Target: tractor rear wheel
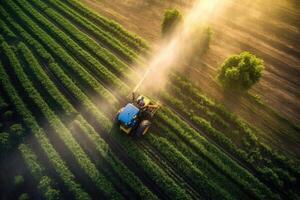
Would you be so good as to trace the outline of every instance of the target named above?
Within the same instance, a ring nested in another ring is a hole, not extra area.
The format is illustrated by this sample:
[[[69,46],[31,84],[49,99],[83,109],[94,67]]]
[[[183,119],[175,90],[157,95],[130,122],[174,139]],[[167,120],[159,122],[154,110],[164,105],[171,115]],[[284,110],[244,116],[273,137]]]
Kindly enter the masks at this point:
[[[150,127],[151,123],[149,120],[143,120],[139,125],[135,133],[136,136],[139,137],[140,137],[146,133]]]

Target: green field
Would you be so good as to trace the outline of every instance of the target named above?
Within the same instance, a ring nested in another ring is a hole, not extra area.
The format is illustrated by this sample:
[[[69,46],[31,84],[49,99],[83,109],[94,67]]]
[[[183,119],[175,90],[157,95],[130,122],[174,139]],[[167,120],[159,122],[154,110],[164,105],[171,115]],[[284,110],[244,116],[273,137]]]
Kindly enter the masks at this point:
[[[175,71],[170,73],[167,85],[168,90],[156,95],[163,105],[156,116],[149,133],[139,140],[121,133],[114,121],[115,114],[134,86],[138,77],[139,63],[144,62],[140,58],[151,50],[147,41],[126,30],[115,22],[92,12],[75,0],[51,0],[47,1],[35,0],[3,0],[0,5],[0,130],[1,137],[0,190],[1,199],[17,199],[28,195],[29,199],[267,199],[300,199],[299,183],[300,179],[300,168],[293,159],[262,142],[257,138],[258,130],[217,102],[209,98],[185,76]],[[299,132],[300,127],[292,127]]]

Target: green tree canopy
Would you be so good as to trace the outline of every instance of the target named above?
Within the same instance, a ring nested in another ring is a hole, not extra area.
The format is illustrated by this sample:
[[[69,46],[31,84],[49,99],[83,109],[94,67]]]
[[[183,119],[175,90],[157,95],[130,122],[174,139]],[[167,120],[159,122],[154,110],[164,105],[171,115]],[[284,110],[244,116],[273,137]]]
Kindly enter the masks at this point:
[[[162,33],[164,34],[168,32],[177,24],[181,21],[182,17],[180,13],[177,9],[173,8],[175,9],[170,9],[166,10],[164,14],[164,18],[162,24]]]
[[[218,76],[218,79],[222,85],[226,88],[227,88],[239,91],[244,91],[250,89],[252,85],[259,81],[260,78],[263,70],[264,69],[263,60],[258,58],[254,55],[248,52],[242,52],[242,53],[238,55],[234,55],[226,59],[224,63],[222,64],[220,72]]]

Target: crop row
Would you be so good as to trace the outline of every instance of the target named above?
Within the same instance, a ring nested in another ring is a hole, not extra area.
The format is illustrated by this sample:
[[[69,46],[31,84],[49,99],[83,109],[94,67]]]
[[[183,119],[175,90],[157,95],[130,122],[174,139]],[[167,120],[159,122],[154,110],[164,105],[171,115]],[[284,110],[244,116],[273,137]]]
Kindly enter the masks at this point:
[[[63,48],[59,46],[56,42],[41,29],[35,24],[12,2],[8,2],[10,7],[7,9],[10,9],[17,14],[12,16],[17,17],[18,17],[22,24],[26,23],[27,24],[26,28],[34,35],[50,50],[68,67],[76,73],[81,79],[85,81],[85,82],[89,87],[93,87],[96,92],[100,95],[104,97],[108,101],[113,103],[117,103],[117,102],[113,95],[109,92],[94,78],[73,59],[70,55],[65,52]],[[15,23],[11,19],[11,23]],[[3,12],[7,13],[6,11]],[[20,29],[20,27],[17,28]]]
[[[44,34],[44,31],[33,23],[32,19],[34,19],[43,27],[48,31],[45,31],[58,40],[67,49],[76,57],[76,59],[83,63],[87,67],[89,67],[89,70],[96,74],[100,79],[108,84],[114,84],[116,87],[116,89],[125,88],[124,84],[120,80],[120,79],[113,74],[92,56],[84,50],[67,35],[54,25],[46,19],[46,18],[31,7],[28,7],[29,4],[26,3],[26,1],[18,1],[19,5],[21,5],[24,10],[28,15],[25,14],[17,5],[13,3],[9,4],[11,8],[15,10],[20,18],[19,19],[20,21],[24,21],[28,24],[32,31],[34,30],[42,33],[40,34]],[[56,47],[56,51],[61,48],[54,40],[51,44]],[[103,89],[107,96],[109,92],[103,88]],[[114,98],[111,96],[110,94],[110,98]],[[98,70],[93,70],[96,68]],[[27,17],[31,16],[32,18]]]
[[[201,155],[212,162],[216,166],[222,171],[234,180],[242,187],[247,191],[247,190],[255,196],[259,198],[266,198],[266,195],[273,195],[270,190],[261,183],[247,171],[241,167],[235,162],[232,160],[206,140],[197,132],[184,122],[176,116],[171,114],[172,113],[169,109],[165,108],[163,112],[158,113],[158,117],[162,120],[168,123],[168,124],[172,130],[179,134],[182,139],[189,144]]]
[[[1,30],[0,28],[0,33],[4,35],[9,39],[12,40],[16,39],[16,35],[9,29],[8,28],[4,22],[5,21],[0,20],[0,24]]]
[[[43,114],[48,121],[51,127],[55,130],[58,135],[67,146],[74,155],[78,163],[99,189],[108,197],[115,199],[119,199],[122,197],[115,190],[109,181],[99,172],[95,166],[89,159],[77,142],[74,139],[69,131],[62,123],[46,103],[35,88],[33,86],[31,82],[26,75],[19,63],[16,57],[10,48],[4,43],[2,46],[4,50],[4,53],[7,57],[18,79],[22,85],[24,89],[30,98],[35,104]]]
[[[230,139],[225,136],[225,135],[213,128],[209,122],[201,117],[195,114],[192,109],[187,109],[187,107],[185,103],[171,95],[170,95],[166,93],[162,95],[163,99],[171,106],[175,108],[188,117],[188,119],[194,123],[199,127],[206,133],[211,137],[213,137],[216,142],[224,147],[228,151],[232,154],[237,156],[239,157],[245,152],[243,151],[237,151],[237,149],[236,145],[232,143]]]
[[[229,191],[233,198],[246,198],[246,194],[235,182],[231,180],[224,174],[214,166],[207,160],[203,157],[198,155],[190,146],[189,144],[184,143],[178,134],[170,129],[167,124],[161,121],[155,119],[154,123],[156,127],[158,127],[162,134],[159,134],[163,137],[170,141],[175,145],[177,150],[179,151],[194,164],[194,166],[198,168],[205,174],[209,174],[209,176],[210,180],[216,183],[219,187],[224,189],[227,191]]]
[[[155,199],[155,196],[142,184],[140,180],[137,179],[135,175],[126,168],[115,156],[109,149],[107,145],[102,139],[89,124],[85,121],[81,115],[77,115],[77,116],[74,122],[89,138],[91,142],[95,144],[97,150],[104,159],[108,161],[108,162],[112,167],[115,172],[129,185],[142,197],[145,198]],[[30,51],[25,45],[21,43],[17,48],[22,52],[24,60],[27,60],[28,66],[30,66],[36,74],[35,74],[43,86],[49,93],[53,97],[54,97],[59,104],[61,104],[64,109],[67,113],[74,113],[75,110],[69,102],[65,98],[57,89],[53,83],[45,73],[34,58]],[[103,121],[107,120],[98,112],[98,120]],[[77,90],[73,92],[79,93],[79,91]]]
[[[81,44],[88,49],[97,57],[100,62],[103,62],[105,66],[106,65],[112,68],[119,76],[121,74],[130,81],[130,77],[134,74],[134,71],[130,69],[127,65],[118,59],[115,55],[111,53],[106,49],[102,47],[92,39],[80,31],[73,25],[68,21],[61,15],[41,1],[37,0],[32,0],[32,3],[40,9],[41,11],[58,24],[65,30],[67,31],[68,35],[72,36],[74,38]],[[24,3],[28,9],[30,7],[30,3]],[[65,12],[67,12],[66,9]]]
[[[102,122],[102,123],[104,127],[108,127],[107,123],[106,121],[98,110],[92,103],[89,99],[79,88],[75,86],[75,82],[67,76],[66,75],[62,69],[55,62],[54,64],[54,60],[52,57],[44,48],[41,44],[31,37],[31,35],[27,33],[24,29],[12,20],[7,14],[5,10],[0,7],[0,15],[2,14],[6,14],[5,17],[7,20],[11,25],[19,34],[25,40],[27,44],[31,46],[44,61],[47,62],[48,66],[64,84],[67,89],[72,92],[77,99],[82,103],[82,105],[92,111],[92,113],[97,112],[97,119]],[[95,84],[93,88],[97,87]],[[109,102],[113,104],[113,101]]]
[[[125,60],[128,62],[132,62],[136,60],[137,59],[137,55],[126,46],[119,41],[114,38],[111,34],[109,34],[98,27],[92,23],[88,20],[84,18],[79,14],[72,9],[71,9],[67,6],[66,6],[59,1],[51,0],[50,4],[51,3],[55,3],[59,5],[54,8],[57,10],[59,10],[64,13],[65,16],[72,20],[77,24],[80,24],[80,27],[85,29],[90,33],[96,37],[100,42],[119,55]]]
[[[203,111],[214,121],[216,122],[225,128],[229,126],[227,122],[220,117],[221,114],[225,115],[231,119],[235,120],[240,127],[241,127],[245,126],[237,120],[235,116],[234,116],[223,108],[222,106],[216,104],[205,97],[205,96],[201,95],[202,99],[202,100],[206,106],[210,106],[211,108],[213,107],[219,114],[207,110],[205,106],[202,106]],[[274,166],[278,174],[279,175],[273,173],[275,172],[271,170],[266,167],[260,168],[256,167],[256,168],[265,178],[269,179],[269,181],[276,185],[282,185],[282,181],[278,180],[278,175],[284,180],[287,180],[287,182],[293,182],[294,178],[289,175],[287,171],[283,171],[277,168],[279,166]],[[198,117],[194,117],[193,120],[195,121],[203,127],[205,128],[206,132],[209,132],[213,134],[222,142],[228,144],[229,148],[233,151],[234,151],[234,144],[230,143],[226,137],[218,132],[206,121]],[[270,149],[266,147],[262,146],[262,151],[268,151],[268,153],[270,153]],[[235,153],[240,155],[244,153],[240,149],[239,151],[235,151]],[[280,159],[281,157],[277,155],[272,156]],[[245,148],[249,150],[249,146]],[[202,108],[198,106],[197,106],[197,108]],[[246,129],[247,131],[250,129]],[[250,139],[252,138],[254,137],[250,137]],[[256,155],[254,154],[252,153],[252,155]],[[252,156],[252,160],[253,162],[253,158]],[[256,149],[255,152],[257,152]]]
[[[147,141],[151,144],[164,155],[164,156],[176,169],[182,173],[192,181],[194,185],[197,185],[198,192],[208,199],[232,199],[231,195],[226,192],[216,185],[215,183],[211,182],[207,176],[192,164],[193,163],[189,160],[179,151],[165,139],[160,137],[155,137],[153,133],[146,136]]]
[[[144,51],[148,48],[146,42],[138,36],[131,33],[126,30],[121,26],[115,22],[97,14],[84,7],[83,5],[76,1],[72,0],[67,0],[66,2],[78,12],[83,16],[84,16],[89,20],[93,21],[96,25],[100,26],[105,30],[106,30],[121,41],[139,51]]]
[[[75,178],[59,155],[50,143],[44,131],[41,129],[33,116],[21,99],[9,79],[9,78],[4,69],[2,63],[0,63],[0,75],[2,86],[8,95],[11,101],[15,106],[17,111],[22,118],[27,127],[30,128],[35,137],[48,157],[48,158],[53,165],[56,171],[62,179],[64,183],[74,195],[76,199],[90,199],[89,195],[83,190],[79,184],[75,182]]]
[[[135,149],[131,151],[130,155],[135,159],[135,156],[138,155],[142,159],[136,159],[139,161],[139,165],[146,170],[150,177],[151,177],[163,188],[166,193],[179,199],[186,195],[184,193],[170,178],[168,178],[162,170],[149,159],[146,155],[142,154],[138,148],[131,147]],[[36,44],[35,45],[37,45],[37,51],[44,57],[48,58],[49,57],[45,54],[46,53],[41,51],[41,46]],[[24,33],[21,35],[26,36],[26,41],[30,41],[28,42],[32,45],[34,45],[34,40],[29,38],[28,36],[30,35]],[[51,63],[49,66],[55,66],[57,71],[58,69],[62,70],[56,65]],[[58,74],[61,77],[67,78],[63,75],[63,71],[62,71]],[[90,112],[94,112],[95,109],[89,109]],[[106,126],[106,130],[109,130],[108,126],[107,128]],[[119,142],[120,142],[124,140],[119,140]],[[102,124],[100,120],[98,121]],[[125,148],[128,149],[128,146]]]
[[[27,144],[21,144],[18,149],[19,149],[25,162],[34,178],[36,179],[38,183],[38,187],[42,193],[46,200],[56,200],[61,199],[59,190],[55,189],[54,186],[53,180],[52,180],[47,176],[44,175],[45,171],[38,161],[37,157]]]
[[[259,142],[256,137],[251,128],[246,124],[235,116],[232,116],[227,120],[231,127],[231,130],[236,129],[234,132],[232,131],[226,135],[217,130],[209,123],[200,117],[196,115],[196,112],[193,112],[193,108],[198,103],[194,101],[203,101],[199,92],[193,87],[198,98],[183,98],[185,103],[178,101],[172,101],[173,105],[176,104],[176,107],[183,112],[185,112],[188,106],[193,113],[193,117],[188,114],[190,113],[185,113],[190,119],[192,121],[211,135],[213,139],[226,148],[231,153],[248,164],[258,172],[261,178],[269,184],[278,188],[283,188],[286,184],[290,187],[295,184],[296,178],[299,173],[294,165],[287,160],[284,156],[280,155],[267,146]],[[227,111],[210,100],[209,101],[209,105],[216,110],[222,110],[222,112],[228,112],[227,116],[232,114]],[[191,91],[191,89],[186,90],[189,84],[180,79],[180,85],[187,85],[179,92],[184,92]],[[242,144],[239,144],[233,140],[237,135],[235,134],[239,134],[239,138],[242,138]]]
[[[187,95],[178,87],[174,84],[172,84],[176,81],[171,82],[171,80],[167,87],[169,91],[172,91],[169,93],[177,97],[175,98],[178,99],[179,99],[185,102],[187,102],[189,103],[189,107],[192,107],[191,111],[195,112],[193,114],[197,114],[199,113],[200,114],[210,121],[210,123],[211,123],[219,127],[223,130],[225,129],[229,129],[230,125],[230,124],[223,119],[219,114],[213,111],[206,106],[201,104],[203,103],[201,102],[197,102],[188,95]],[[192,115],[192,114],[191,112],[190,115]]]

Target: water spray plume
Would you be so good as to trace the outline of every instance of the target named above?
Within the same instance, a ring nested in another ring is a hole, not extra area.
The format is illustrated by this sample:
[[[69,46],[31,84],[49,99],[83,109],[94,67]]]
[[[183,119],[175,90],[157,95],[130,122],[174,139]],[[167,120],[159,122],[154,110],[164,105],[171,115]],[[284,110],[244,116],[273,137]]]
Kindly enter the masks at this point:
[[[194,45],[194,42],[198,40],[199,34],[199,27],[206,23],[211,18],[223,7],[224,0],[202,0],[196,2],[191,9],[186,15],[183,22],[174,30],[174,33],[168,36],[163,40],[161,41],[157,51],[152,55],[150,60],[147,63],[147,70],[142,73],[142,77],[135,87],[133,91],[139,90],[152,91],[156,92],[164,88],[165,84],[167,80],[167,74],[173,69],[177,69],[181,67],[186,59],[191,56]]]

